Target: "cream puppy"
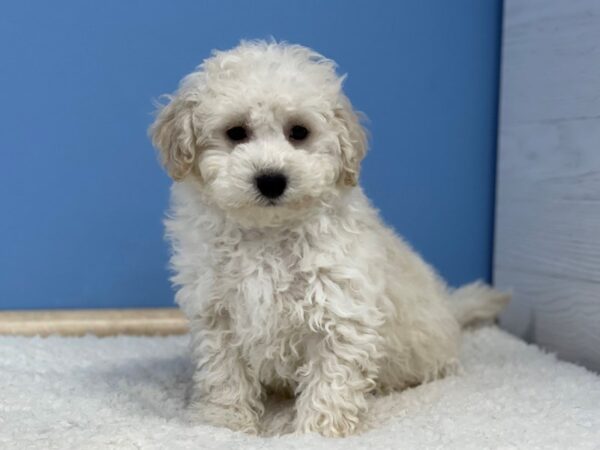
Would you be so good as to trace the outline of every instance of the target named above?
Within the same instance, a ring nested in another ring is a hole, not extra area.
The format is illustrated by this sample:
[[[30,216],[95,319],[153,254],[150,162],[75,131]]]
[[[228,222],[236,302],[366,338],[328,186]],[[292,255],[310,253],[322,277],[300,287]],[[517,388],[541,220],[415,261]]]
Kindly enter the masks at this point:
[[[229,51],[215,53],[182,81],[166,106],[160,108],[150,132],[167,171],[173,179],[171,212],[165,226],[173,247],[172,263],[177,302],[190,320],[195,371],[192,406],[200,421],[257,434],[267,392],[295,396],[295,431],[342,437],[360,431],[371,393],[401,389],[440,377],[456,369],[461,327],[477,320],[492,320],[509,298],[480,283],[451,291],[435,273],[402,239],[384,225],[358,185],[360,163],[367,149],[365,132],[342,88],[343,77],[337,76],[334,62],[303,46],[262,42],[245,42]]]

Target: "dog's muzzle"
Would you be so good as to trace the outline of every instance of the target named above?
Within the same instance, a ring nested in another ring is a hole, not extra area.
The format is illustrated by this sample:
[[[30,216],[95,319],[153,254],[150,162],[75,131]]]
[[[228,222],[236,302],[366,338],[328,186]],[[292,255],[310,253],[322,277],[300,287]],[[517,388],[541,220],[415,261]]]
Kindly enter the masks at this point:
[[[255,185],[260,194],[265,197],[272,200],[276,199],[283,194],[287,186],[287,177],[281,173],[277,172],[267,172],[259,175],[255,177]]]

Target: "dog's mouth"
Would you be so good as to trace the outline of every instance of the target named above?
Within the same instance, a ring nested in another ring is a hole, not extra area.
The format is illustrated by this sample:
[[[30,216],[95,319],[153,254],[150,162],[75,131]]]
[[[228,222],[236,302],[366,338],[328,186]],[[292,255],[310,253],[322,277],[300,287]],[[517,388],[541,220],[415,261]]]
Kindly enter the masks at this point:
[[[316,198],[309,195],[305,195],[299,196],[293,189],[275,198],[270,198],[259,193],[256,193],[249,206],[265,210],[287,209],[296,210],[305,209],[315,205]]]
[[[272,199],[267,198],[260,195],[259,195],[255,197],[254,202],[254,206],[262,207],[263,208],[272,208],[276,207],[281,206],[284,202],[282,198]]]

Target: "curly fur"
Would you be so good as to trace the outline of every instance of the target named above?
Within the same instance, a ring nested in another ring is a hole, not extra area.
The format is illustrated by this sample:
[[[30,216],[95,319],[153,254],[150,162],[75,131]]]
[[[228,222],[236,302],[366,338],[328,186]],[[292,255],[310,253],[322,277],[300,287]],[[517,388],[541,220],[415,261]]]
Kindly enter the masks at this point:
[[[366,134],[342,88],[343,77],[337,76],[334,62],[300,45],[248,41],[229,51],[216,53],[185,79],[160,112],[150,132],[168,173],[177,181],[172,188],[172,209],[165,226],[173,247],[172,263],[177,302],[191,322],[193,356],[196,366],[192,407],[200,421],[257,434],[267,393],[296,396],[295,432],[319,432],[328,436],[344,436],[361,430],[370,393],[401,389],[443,376],[456,368],[461,324],[493,318],[508,298],[479,283],[452,293],[431,268],[402,240],[384,225],[357,184],[360,166],[366,150]],[[283,196],[276,203],[259,195],[253,178],[262,171],[281,171],[290,180]],[[229,141],[224,130],[240,123],[252,132],[247,140],[239,143]],[[285,137],[289,125],[299,123],[311,131],[306,141],[292,142]]]

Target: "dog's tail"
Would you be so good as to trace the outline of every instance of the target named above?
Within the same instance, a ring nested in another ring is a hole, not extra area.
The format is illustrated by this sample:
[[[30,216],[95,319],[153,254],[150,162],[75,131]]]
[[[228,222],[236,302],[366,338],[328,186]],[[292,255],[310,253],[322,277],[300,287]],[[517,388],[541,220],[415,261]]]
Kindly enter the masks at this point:
[[[452,313],[462,328],[493,322],[498,315],[506,306],[509,302],[511,297],[510,294],[499,291],[481,282],[475,282],[459,288],[450,292],[449,302]]]

